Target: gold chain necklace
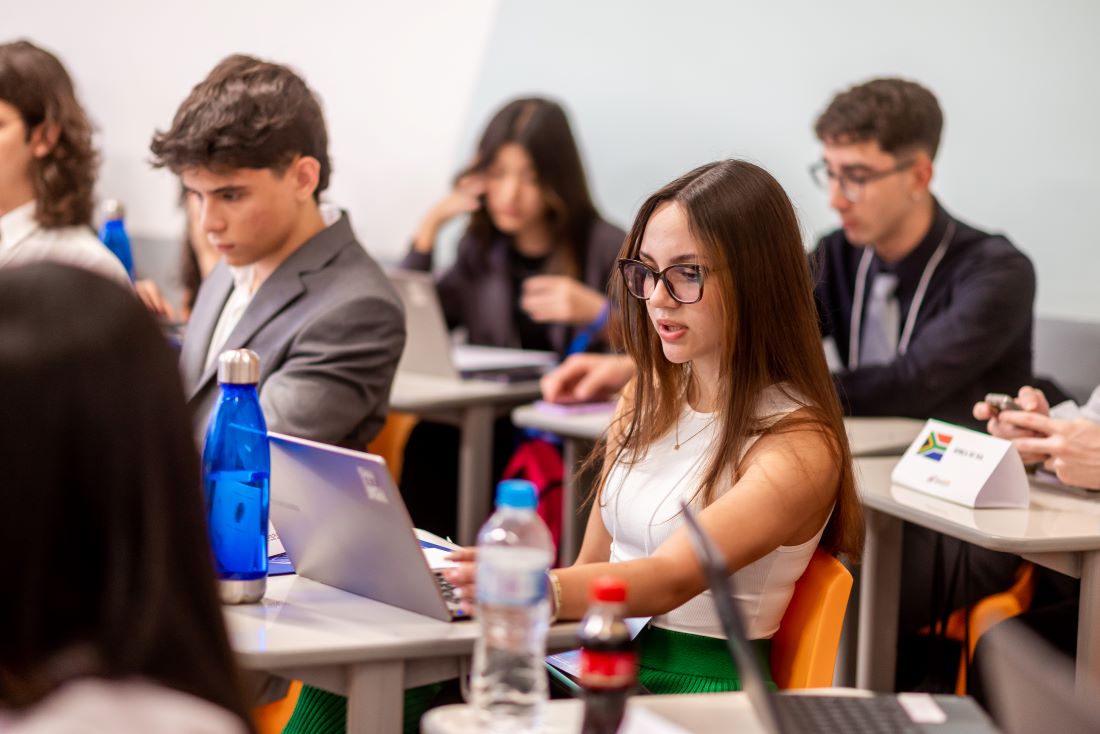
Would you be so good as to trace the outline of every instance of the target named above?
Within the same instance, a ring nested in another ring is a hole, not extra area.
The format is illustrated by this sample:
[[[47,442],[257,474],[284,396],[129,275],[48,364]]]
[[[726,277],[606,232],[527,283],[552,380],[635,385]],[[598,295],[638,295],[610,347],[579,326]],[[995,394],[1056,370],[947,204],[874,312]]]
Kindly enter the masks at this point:
[[[678,451],[683,444],[685,444],[715,423],[713,418],[705,424],[705,425],[682,442],[679,440],[678,429],[680,416],[677,416],[675,427],[675,437],[674,450]]]

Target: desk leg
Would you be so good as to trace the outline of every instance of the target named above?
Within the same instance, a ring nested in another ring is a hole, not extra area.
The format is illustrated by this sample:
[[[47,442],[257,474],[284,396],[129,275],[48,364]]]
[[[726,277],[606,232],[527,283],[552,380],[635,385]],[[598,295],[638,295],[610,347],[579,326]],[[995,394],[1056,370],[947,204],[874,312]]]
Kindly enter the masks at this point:
[[[476,544],[476,536],[490,506],[491,489],[492,437],[494,414],[492,406],[469,406],[462,412],[460,428],[461,432],[459,454],[458,497],[458,542],[465,546]]]
[[[562,521],[559,554],[559,566],[564,567],[570,565],[575,559],[578,551],[576,534],[577,490],[577,479],[576,474],[579,462],[580,445],[578,439],[566,438],[563,443],[563,455],[564,473],[562,491]]]
[[[860,611],[858,629],[856,686],[860,688],[886,692],[894,690],[901,563],[902,521],[887,514],[878,512],[865,506],[866,534],[863,563],[860,573]]]
[[[1082,559],[1076,663],[1076,674],[1077,690],[1081,692],[1087,690],[1086,685],[1090,678],[1094,681],[1100,681],[1100,551],[1084,552]]]
[[[856,681],[857,639],[859,624],[859,614],[861,571],[860,566],[844,563],[853,577],[853,587],[846,607],[845,614],[834,672],[833,685],[837,687],[853,687]]]
[[[401,661],[365,663],[348,667],[347,733],[352,734],[393,734],[402,730],[404,691],[403,682],[404,666]]]

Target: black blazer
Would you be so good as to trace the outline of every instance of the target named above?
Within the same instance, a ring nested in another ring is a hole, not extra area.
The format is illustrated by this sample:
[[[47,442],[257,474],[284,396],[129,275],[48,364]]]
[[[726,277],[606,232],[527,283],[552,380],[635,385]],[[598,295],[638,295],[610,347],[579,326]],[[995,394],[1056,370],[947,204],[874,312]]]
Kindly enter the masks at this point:
[[[484,253],[474,239],[468,235],[459,240],[455,264],[436,282],[448,328],[466,327],[470,344],[516,348],[520,347],[520,334],[514,322],[516,284],[513,280],[511,265],[511,238],[502,236],[492,242]],[[597,217],[590,230],[581,280],[590,287],[605,294],[625,235],[621,229]],[[578,328],[563,324],[546,324],[548,340],[559,354],[564,353]],[[400,266],[411,270],[431,271],[433,254],[409,251]]]
[[[938,202],[931,230],[913,252],[892,267],[899,278],[898,300],[904,322],[920,277],[952,220],[957,227],[944,257],[930,281],[925,298],[918,314],[908,351],[889,364],[874,366],[850,366],[833,376],[848,414],[934,418],[975,426],[970,409],[989,392],[1013,393],[1031,380],[1033,307],[1037,281],[1031,261],[1003,236],[983,232],[951,216]],[[822,239],[810,257],[815,276],[815,293],[824,336],[833,336],[842,359],[846,362],[852,337],[850,327],[857,270],[864,248],[851,245],[840,229]],[[875,258],[867,276],[869,281],[883,265]]]

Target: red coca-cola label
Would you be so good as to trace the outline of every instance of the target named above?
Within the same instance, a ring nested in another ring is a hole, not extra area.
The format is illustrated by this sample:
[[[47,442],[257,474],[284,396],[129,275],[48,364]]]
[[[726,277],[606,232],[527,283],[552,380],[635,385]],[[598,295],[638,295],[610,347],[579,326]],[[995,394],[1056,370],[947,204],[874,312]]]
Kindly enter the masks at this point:
[[[618,651],[612,652],[594,651],[582,648],[580,658],[580,679],[583,686],[594,688],[620,688],[632,685],[637,678],[637,657],[634,651]]]

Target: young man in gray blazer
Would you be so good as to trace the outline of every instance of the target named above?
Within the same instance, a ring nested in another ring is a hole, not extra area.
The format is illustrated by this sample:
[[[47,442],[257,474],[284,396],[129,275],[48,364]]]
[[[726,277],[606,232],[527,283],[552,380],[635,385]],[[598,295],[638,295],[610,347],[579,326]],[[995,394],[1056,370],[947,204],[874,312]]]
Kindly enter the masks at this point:
[[[260,397],[269,429],[360,449],[379,431],[386,417],[390,387],[405,338],[403,309],[386,275],[358,242],[345,213],[327,210],[318,203],[330,175],[325,122],[316,96],[299,76],[283,66],[240,55],[225,58],[191,93],[177,111],[169,131],[156,133],[151,144],[155,165],[175,172],[197,208],[200,225],[223,259],[199,289],[180,357],[184,383],[200,444],[218,395],[217,357],[223,350],[244,347],[258,352],[261,362]]]

